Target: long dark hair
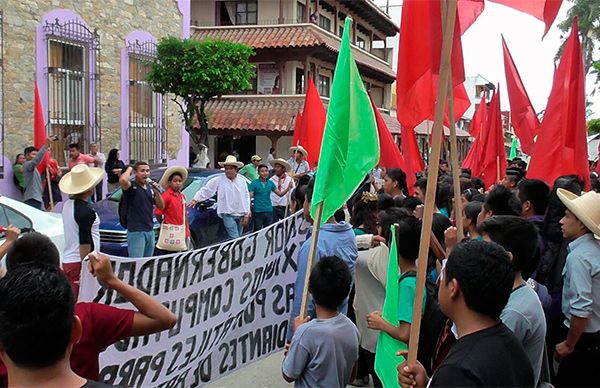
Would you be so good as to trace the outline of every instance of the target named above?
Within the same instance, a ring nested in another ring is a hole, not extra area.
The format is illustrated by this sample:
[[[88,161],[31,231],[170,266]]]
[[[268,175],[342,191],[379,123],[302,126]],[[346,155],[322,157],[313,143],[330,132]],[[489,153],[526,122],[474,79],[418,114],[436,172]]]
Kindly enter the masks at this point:
[[[106,164],[111,164],[117,161],[118,161],[118,154],[119,150],[115,148],[114,148],[109,151],[109,152]]]
[[[17,164],[18,162],[19,157],[24,155],[22,153],[18,153],[15,158],[15,160],[14,164]]]

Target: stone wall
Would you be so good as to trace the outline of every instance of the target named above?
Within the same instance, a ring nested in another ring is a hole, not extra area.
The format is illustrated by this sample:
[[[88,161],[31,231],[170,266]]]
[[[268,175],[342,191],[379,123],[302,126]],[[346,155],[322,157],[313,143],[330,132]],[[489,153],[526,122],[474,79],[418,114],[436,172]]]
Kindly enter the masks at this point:
[[[100,138],[101,148],[106,151],[112,148],[119,148],[121,140],[121,99],[120,72],[121,50],[125,47],[125,35],[135,30],[145,30],[158,39],[167,35],[182,36],[182,16],[179,11],[176,0],[114,0],[92,1],[46,0],[42,2],[10,0],[6,0],[0,6],[4,14],[4,39],[5,45],[4,60],[5,66],[4,73],[5,153],[7,158],[11,159],[27,145],[32,144],[33,134],[33,88],[36,77],[36,29],[46,13],[56,9],[68,9],[78,14],[85,22],[91,30],[98,29],[100,44],[98,60],[100,76],[100,94],[101,134]],[[181,137],[181,122],[176,105],[168,99],[167,117],[168,139],[167,150],[170,158],[175,158],[180,147]]]

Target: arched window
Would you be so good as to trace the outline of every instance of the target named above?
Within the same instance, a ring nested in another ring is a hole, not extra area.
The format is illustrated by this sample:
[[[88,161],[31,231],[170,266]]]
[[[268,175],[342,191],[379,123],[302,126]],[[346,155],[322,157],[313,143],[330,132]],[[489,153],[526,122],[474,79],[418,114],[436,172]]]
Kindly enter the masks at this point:
[[[61,165],[65,165],[68,158],[68,144],[78,143],[87,152],[90,143],[98,143],[100,139],[99,82],[100,77],[97,62],[100,46],[97,30],[91,31],[79,18],[75,17],[67,20],[56,18],[52,21],[46,20],[42,27],[44,42],[47,47],[47,65],[45,74],[47,78],[48,104],[47,125],[49,134],[56,134],[60,140],[54,144],[53,155]]]
[[[129,162],[144,161],[154,166],[167,163],[166,144],[167,139],[166,120],[166,109],[165,96],[154,92],[152,87],[146,78],[151,67],[149,63],[156,58],[156,42],[152,39],[141,41],[137,39],[126,43],[126,54],[128,65],[128,81],[127,85],[128,111],[128,134]]]

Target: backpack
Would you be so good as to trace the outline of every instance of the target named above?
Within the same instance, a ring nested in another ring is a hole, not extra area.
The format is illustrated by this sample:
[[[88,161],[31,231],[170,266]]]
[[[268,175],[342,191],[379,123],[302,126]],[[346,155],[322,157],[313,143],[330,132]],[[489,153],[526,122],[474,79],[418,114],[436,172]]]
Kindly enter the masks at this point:
[[[125,193],[125,190],[122,190],[122,193],[120,201],[119,199],[118,210],[119,222],[123,228],[127,229],[127,224],[128,202],[127,197]],[[131,186],[130,190],[135,186],[137,185],[135,181],[131,182],[132,188]]]
[[[419,345],[417,357],[418,361],[422,364],[430,376],[432,373],[432,360],[439,337],[443,331],[447,317],[440,310],[438,301],[437,288],[435,284],[426,278],[426,298],[419,336]],[[402,274],[399,279],[399,284],[404,278],[411,277],[416,277],[416,271],[409,271]]]

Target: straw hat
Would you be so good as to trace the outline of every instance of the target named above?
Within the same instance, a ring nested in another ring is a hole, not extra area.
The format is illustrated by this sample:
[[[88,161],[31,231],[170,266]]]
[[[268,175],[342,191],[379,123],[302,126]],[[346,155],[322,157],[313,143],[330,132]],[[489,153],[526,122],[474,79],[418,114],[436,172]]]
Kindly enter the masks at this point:
[[[232,155],[229,155],[225,158],[227,159],[223,162],[218,162],[219,166],[224,167],[228,165],[234,166],[239,169],[239,168],[243,167],[243,163],[238,161],[236,157]]]
[[[562,188],[558,188],[557,193],[558,197],[571,212],[590,230],[597,236],[600,236],[600,194],[593,191],[588,192],[580,196]]]
[[[308,152],[300,145],[296,146],[294,146],[290,147],[290,151],[293,152],[298,152],[302,153],[304,157],[306,157],[308,156]]]
[[[261,161],[262,159],[261,157],[257,155],[253,155],[251,158],[251,162],[257,161]]]
[[[270,162],[271,166],[275,167],[277,164],[282,166],[285,168],[286,172],[290,172],[291,170],[291,166],[288,162],[283,159],[279,158],[275,159],[274,159]]]
[[[180,166],[174,166],[167,168],[163,174],[159,182],[160,186],[161,186],[166,189],[168,186],[168,181],[171,176],[175,173],[180,173],[182,177],[183,182],[185,182],[188,176],[188,172],[187,171],[184,167]]]
[[[80,164],[73,167],[70,172],[63,176],[59,183],[59,187],[62,192],[69,195],[73,195],[85,193],[96,186],[103,178],[105,173],[103,169],[94,167],[90,167],[84,164]]]

